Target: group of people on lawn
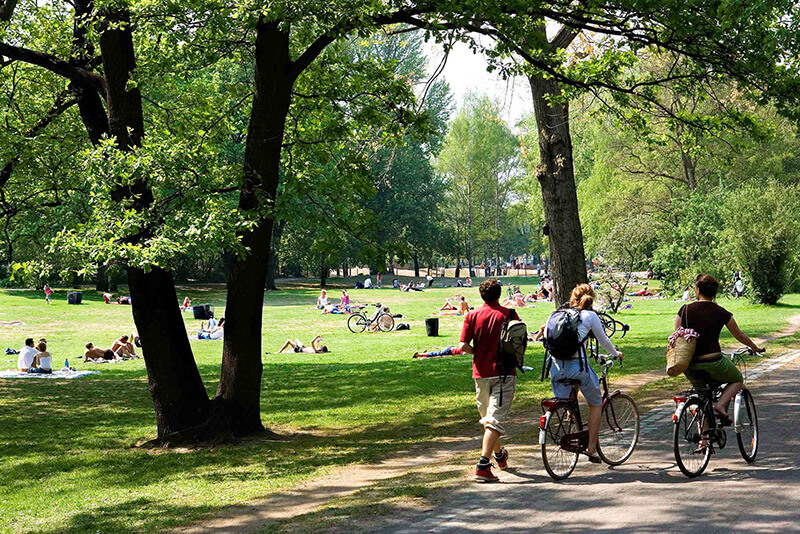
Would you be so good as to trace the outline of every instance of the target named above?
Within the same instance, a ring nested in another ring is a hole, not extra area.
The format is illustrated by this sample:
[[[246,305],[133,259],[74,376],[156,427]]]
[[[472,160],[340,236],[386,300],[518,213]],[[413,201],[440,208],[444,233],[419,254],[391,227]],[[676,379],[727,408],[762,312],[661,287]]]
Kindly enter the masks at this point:
[[[52,358],[50,354],[47,350],[47,343],[45,338],[41,338],[35,345],[33,338],[27,338],[24,345],[19,351],[17,366],[18,370],[22,372],[48,374],[52,373]]]
[[[114,341],[109,349],[96,348],[93,343],[89,342],[85,345],[84,362],[119,361],[131,359],[140,357],[136,353],[135,346],[139,345],[138,338],[134,332],[129,335],[122,335]]]
[[[42,338],[34,344],[34,338],[27,338],[24,345],[19,351],[17,363],[17,369],[22,372],[48,374],[52,374],[52,356],[47,349],[47,340]],[[96,362],[104,360],[125,360],[138,357],[131,339],[137,339],[134,333],[130,336],[123,335],[114,341],[110,349],[103,349],[96,347],[90,342],[85,345],[86,349],[84,353],[84,362]]]

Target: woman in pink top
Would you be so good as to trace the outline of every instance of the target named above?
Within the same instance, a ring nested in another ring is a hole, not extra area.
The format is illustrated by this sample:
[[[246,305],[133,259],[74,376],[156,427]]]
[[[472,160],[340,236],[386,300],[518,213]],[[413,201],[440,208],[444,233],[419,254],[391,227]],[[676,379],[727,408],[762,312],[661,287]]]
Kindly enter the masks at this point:
[[[48,284],[45,284],[44,287],[45,298],[46,302],[50,305],[52,304],[51,298],[52,292],[52,290]]]

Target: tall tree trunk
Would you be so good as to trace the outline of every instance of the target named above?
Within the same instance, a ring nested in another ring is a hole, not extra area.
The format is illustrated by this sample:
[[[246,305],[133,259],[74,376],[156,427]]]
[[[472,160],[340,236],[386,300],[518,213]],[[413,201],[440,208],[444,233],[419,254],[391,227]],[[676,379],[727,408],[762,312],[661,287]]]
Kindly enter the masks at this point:
[[[105,292],[109,291],[109,285],[108,268],[104,263],[98,266],[97,276],[96,291],[101,292]]]
[[[142,349],[148,376],[148,382],[155,410],[159,439],[169,441],[171,435],[182,434],[193,428],[202,427],[209,415],[209,399],[194,359],[180,310],[172,274],[156,267],[147,272],[141,269],[128,268],[128,280],[134,319],[142,344]]]
[[[461,268],[460,263],[461,265],[461,258],[457,258],[457,260],[454,277],[457,279],[460,277],[460,272]]]
[[[262,431],[260,400],[262,370],[261,349],[263,301],[274,219],[269,215],[264,213],[253,228],[241,233],[242,242],[247,251],[244,255],[233,259],[228,280],[226,322],[220,383],[214,400],[214,417],[238,436]],[[285,124],[289,109],[293,82],[288,33],[280,28],[280,23],[260,21],[257,26],[255,50],[255,88],[246,144],[244,168],[244,183],[240,194],[239,209],[245,212],[266,211],[261,199],[275,200],[279,181],[280,160]]]
[[[532,92],[536,122],[539,134],[540,164],[537,170],[537,177],[541,185],[546,224],[549,228],[549,246],[554,284],[554,301],[557,306],[567,301],[572,288],[577,284],[587,282],[584,247],[574,174],[572,147],[569,126],[569,105],[549,101],[548,97],[561,95],[561,90],[554,80],[532,75],[529,79]]]
[[[286,225],[286,221],[282,219],[276,224],[274,226],[272,241],[271,246],[272,248],[270,256],[268,260],[268,272],[266,286],[267,291],[276,291],[277,289],[275,281],[275,277],[277,269],[277,258],[283,231]]]
[[[418,257],[415,255],[413,258],[414,273],[416,273],[413,275],[417,278],[420,276],[419,271],[419,264]]]
[[[328,278],[329,268],[327,264],[323,258],[321,259],[320,274],[320,288],[326,288],[327,280]]]
[[[169,439],[169,434],[182,433],[202,423],[208,415],[208,397],[197,369],[180,312],[172,273],[153,267],[148,273],[140,268],[128,267],[127,272],[135,324],[142,343],[142,350],[148,372],[148,380],[156,414],[159,439]],[[104,27],[100,38],[102,59],[107,83],[108,128],[120,151],[130,151],[141,144],[144,133],[144,125],[140,89],[129,84],[136,66],[129,12],[122,10],[104,13]],[[112,197],[119,202],[126,201],[136,210],[146,209],[153,203],[153,195],[146,183],[146,177],[141,177],[112,190]],[[138,240],[146,237],[148,230],[143,229],[141,234],[132,238]]]

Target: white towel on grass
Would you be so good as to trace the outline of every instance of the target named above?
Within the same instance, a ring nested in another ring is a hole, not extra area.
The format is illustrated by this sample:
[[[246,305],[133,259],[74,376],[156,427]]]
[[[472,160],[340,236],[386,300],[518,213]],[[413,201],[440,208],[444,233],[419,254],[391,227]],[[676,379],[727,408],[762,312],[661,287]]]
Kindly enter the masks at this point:
[[[95,374],[100,374],[100,371],[86,371],[82,370],[76,371],[68,371],[54,370],[51,374],[35,373],[22,372],[17,370],[7,370],[5,371],[0,371],[0,379],[27,379],[31,378],[44,379],[73,379]]]

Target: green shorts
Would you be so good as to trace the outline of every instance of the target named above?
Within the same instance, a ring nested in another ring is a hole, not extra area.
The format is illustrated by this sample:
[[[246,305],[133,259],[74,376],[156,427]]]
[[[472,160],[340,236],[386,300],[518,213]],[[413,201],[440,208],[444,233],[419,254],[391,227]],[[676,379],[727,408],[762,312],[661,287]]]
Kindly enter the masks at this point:
[[[716,387],[717,385],[744,381],[740,371],[731,360],[721,354],[719,359],[711,361],[700,361],[691,363],[684,374],[691,383],[695,389],[701,389],[709,385]]]

